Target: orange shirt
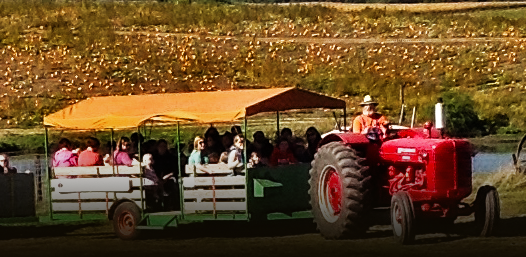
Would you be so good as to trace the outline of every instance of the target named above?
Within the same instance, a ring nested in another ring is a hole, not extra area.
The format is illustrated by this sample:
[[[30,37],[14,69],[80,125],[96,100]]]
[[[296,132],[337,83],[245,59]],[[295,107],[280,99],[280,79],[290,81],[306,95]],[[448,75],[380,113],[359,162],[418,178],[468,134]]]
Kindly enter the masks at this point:
[[[354,119],[352,129],[353,129],[353,133],[362,133],[366,128],[370,128],[376,126],[381,127],[385,124],[388,123],[387,119],[382,115],[378,113],[374,113],[371,117],[361,114],[363,115],[358,116]]]

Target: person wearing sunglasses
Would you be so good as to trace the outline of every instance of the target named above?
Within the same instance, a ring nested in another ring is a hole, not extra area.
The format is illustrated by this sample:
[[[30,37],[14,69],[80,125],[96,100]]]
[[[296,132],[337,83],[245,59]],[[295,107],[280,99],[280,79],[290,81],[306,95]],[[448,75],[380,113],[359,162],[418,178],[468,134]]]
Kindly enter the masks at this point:
[[[203,166],[209,163],[209,161],[208,157],[204,152],[206,146],[205,142],[203,138],[199,136],[196,136],[194,140],[194,149],[190,155],[188,162],[189,165],[193,165],[194,166],[199,170],[208,173],[210,171]]]

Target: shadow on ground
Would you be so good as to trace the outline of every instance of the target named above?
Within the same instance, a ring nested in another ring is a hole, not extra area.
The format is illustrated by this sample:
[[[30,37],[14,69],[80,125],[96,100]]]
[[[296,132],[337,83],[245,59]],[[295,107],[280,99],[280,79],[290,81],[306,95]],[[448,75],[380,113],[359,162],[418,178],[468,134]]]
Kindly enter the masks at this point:
[[[248,238],[293,236],[311,234],[318,234],[315,223],[308,219],[301,220],[287,220],[260,222],[228,221],[216,221],[188,224],[182,224],[177,228],[164,230],[142,231],[141,239],[191,239],[207,237],[212,238]],[[103,239],[116,239],[111,223],[99,223],[90,224],[70,225],[26,226],[0,227],[0,241],[14,239],[53,237],[64,237],[80,238],[85,237]],[[472,220],[465,222],[458,222],[449,226],[439,223],[429,222],[425,224],[419,224],[416,241],[416,245],[431,244],[461,240],[465,238],[478,236],[475,224]],[[526,236],[526,217],[513,217],[500,220],[494,237],[521,237]],[[392,237],[391,226],[385,221],[389,219],[385,214],[378,216],[380,224],[372,227],[366,234],[359,237],[359,239],[374,239]]]

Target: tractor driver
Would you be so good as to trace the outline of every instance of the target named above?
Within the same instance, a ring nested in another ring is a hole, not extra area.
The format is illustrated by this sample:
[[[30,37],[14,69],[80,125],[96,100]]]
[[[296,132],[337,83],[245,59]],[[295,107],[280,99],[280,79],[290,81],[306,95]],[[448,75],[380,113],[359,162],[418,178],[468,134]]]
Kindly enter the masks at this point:
[[[366,95],[363,101],[358,105],[362,106],[362,114],[354,119],[352,128],[354,133],[359,133],[367,135],[369,139],[376,140],[384,139],[387,134],[389,122],[384,116],[376,112],[376,108],[378,103],[374,101],[370,95]]]

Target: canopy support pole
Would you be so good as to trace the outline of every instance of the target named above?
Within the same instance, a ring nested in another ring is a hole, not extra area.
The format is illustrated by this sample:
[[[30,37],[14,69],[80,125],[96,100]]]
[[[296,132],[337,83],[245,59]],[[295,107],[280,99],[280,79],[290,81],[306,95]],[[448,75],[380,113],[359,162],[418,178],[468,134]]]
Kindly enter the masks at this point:
[[[142,162],[141,153],[141,143],[140,136],[141,138],[140,130],[140,126],[137,127],[137,132],[139,133],[138,148],[138,155],[140,180],[140,184],[141,202],[141,214],[145,213],[144,212],[145,207],[144,204],[144,197],[143,176],[143,171],[141,163]]]
[[[277,111],[276,114],[276,119],[277,129],[276,136],[276,140],[279,139],[280,135],[280,122],[279,124],[280,118],[279,111]]]
[[[49,162],[49,154],[48,150],[49,146],[48,137],[48,129],[45,125],[45,138],[44,136],[45,144],[45,152],[46,172],[46,176],[47,178],[46,183],[46,187],[48,202],[49,219],[53,221],[52,195],[51,197],[51,177],[52,179],[51,172]]]
[[[248,131],[247,118],[245,114],[243,126],[244,128],[244,145],[243,152],[244,156],[243,161],[244,161],[245,179],[245,188],[247,187],[249,182],[248,179],[249,179],[247,165],[248,160],[247,157],[247,129]],[[247,199],[247,204],[244,206],[246,207],[245,212],[247,215],[249,214],[248,209],[248,204],[249,194],[248,190],[245,190],[245,199]]]
[[[110,149],[111,155],[109,160],[111,161],[113,176],[117,175],[115,173],[114,156],[114,150],[113,146],[114,138],[114,130],[112,127],[110,137]]]
[[[244,157],[244,164],[245,174],[247,170],[247,160],[248,162],[247,155],[247,121],[246,115],[244,118],[243,128],[244,132],[244,147],[243,151]]]
[[[181,165],[181,159],[180,138],[180,125],[178,120],[177,122],[176,137],[177,149],[178,167],[178,171],[179,175],[177,179],[178,186],[179,192],[179,202],[181,213],[181,218],[183,219],[185,218],[184,203],[184,190],[182,180],[183,179]]]
[[[343,110],[343,131],[345,132],[347,131],[346,114],[346,107],[344,107]]]

